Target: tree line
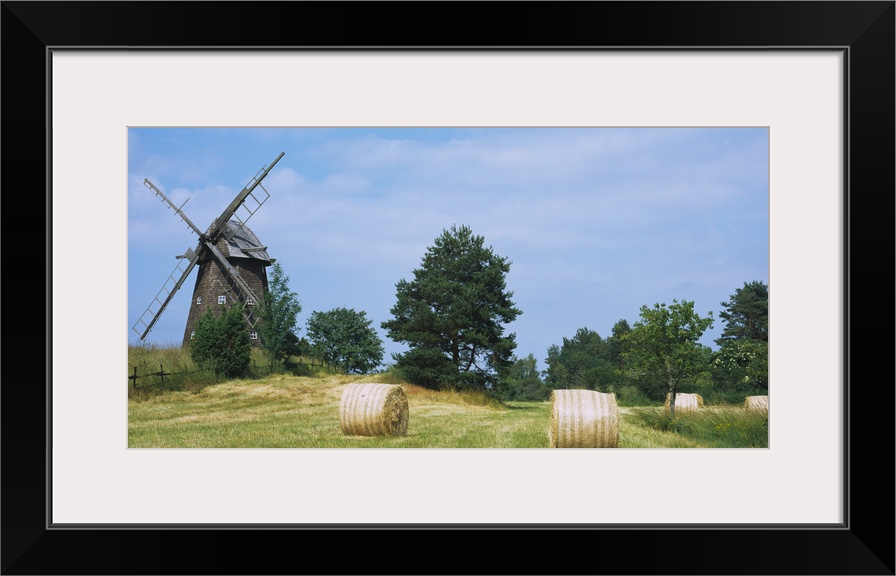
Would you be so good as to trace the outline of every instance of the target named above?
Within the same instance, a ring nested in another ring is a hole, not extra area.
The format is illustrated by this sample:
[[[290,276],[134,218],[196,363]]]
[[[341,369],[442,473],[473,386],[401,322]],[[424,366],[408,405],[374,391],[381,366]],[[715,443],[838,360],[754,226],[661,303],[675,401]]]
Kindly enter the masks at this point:
[[[606,338],[585,326],[547,350],[546,369],[540,372],[535,356],[516,357],[516,334],[505,332],[505,327],[523,313],[514,303],[506,281],[512,261],[498,254],[467,226],[454,226],[444,230],[427,249],[412,278],[396,282],[396,301],[390,312],[391,318],[380,325],[390,339],[408,346],[406,352],[392,354],[392,369],[409,382],[432,389],[482,389],[504,400],[546,400],[555,388],[583,388],[616,393],[622,401],[634,403],[662,401],[670,393],[674,407],[674,393],[684,388],[725,399],[768,390],[768,285],[759,281],[745,282],[722,305],[719,317],[726,324],[714,351],[698,342],[715,321],[711,311],[701,316],[687,299],[642,306],[634,324],[620,318]],[[306,356],[323,361],[347,373],[369,373],[381,366],[385,349],[365,312],[346,307],[310,314],[305,337],[298,337],[297,315],[303,310],[296,294],[288,289],[288,277],[276,262],[260,313],[258,334],[273,369],[291,356]],[[229,309],[215,315],[211,311],[199,321],[190,352],[196,361],[228,375],[238,374],[244,358],[246,367],[249,361],[249,338],[238,309]]]
[[[728,301],[719,303],[724,307],[718,316],[726,322],[721,336],[714,341],[720,348],[714,351],[698,342],[708,328],[713,327],[714,319],[711,311],[702,316],[695,311],[693,302],[674,299],[670,304],[662,303],[641,307],[639,319],[633,325],[621,318],[612,328],[611,335],[603,339],[599,333],[586,327],[579,328],[571,338],[563,338],[561,345],[553,345],[547,350],[546,370],[538,372],[534,355],[516,359],[504,386],[505,398],[519,400],[544,400],[554,388],[581,388],[618,394],[623,401],[633,404],[664,401],[668,393],[674,410],[674,394],[681,391],[696,392],[729,402],[740,402],[745,395],[768,394],[768,286],[760,281],[752,281],[735,290]]]

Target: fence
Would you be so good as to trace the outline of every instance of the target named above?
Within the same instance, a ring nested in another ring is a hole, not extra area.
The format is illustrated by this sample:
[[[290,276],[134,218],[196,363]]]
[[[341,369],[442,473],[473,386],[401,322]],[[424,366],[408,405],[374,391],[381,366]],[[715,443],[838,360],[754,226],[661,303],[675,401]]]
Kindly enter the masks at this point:
[[[164,380],[166,376],[182,376],[201,373],[207,373],[207,370],[199,370],[180,372],[166,372],[161,362],[159,366],[159,371],[153,372],[149,372],[142,374],[138,374],[138,367],[133,367],[133,373],[128,376],[128,382],[129,386],[132,385],[136,388],[138,379],[151,377],[158,378],[157,382],[160,386],[164,386]]]
[[[152,383],[164,388],[165,378],[168,377],[185,376],[199,374],[203,374],[210,378],[213,378],[213,371],[206,369],[199,369],[191,371],[173,372],[166,372],[161,362],[158,371],[148,372],[142,374],[138,373],[138,366],[133,366],[133,373],[127,376],[128,382],[128,386],[138,387],[138,379],[156,378]],[[295,364],[294,367],[307,366],[315,367],[315,362],[312,358],[310,364],[300,361]],[[335,368],[330,364],[320,360],[320,367],[331,371]],[[252,369],[256,371],[262,369],[258,365],[253,363]]]

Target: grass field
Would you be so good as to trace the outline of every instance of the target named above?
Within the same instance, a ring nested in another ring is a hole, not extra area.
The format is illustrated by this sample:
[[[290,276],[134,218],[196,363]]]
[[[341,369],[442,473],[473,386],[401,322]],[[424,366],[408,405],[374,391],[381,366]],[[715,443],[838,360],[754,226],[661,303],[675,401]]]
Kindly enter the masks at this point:
[[[305,377],[275,375],[264,379],[238,380],[207,386],[198,391],[173,391],[129,399],[128,445],[132,448],[532,448],[549,448],[550,402],[512,402],[502,405],[482,395],[433,391],[402,383],[409,402],[408,435],[400,437],[364,437],[343,435],[339,426],[339,403],[345,386],[353,382],[380,382],[383,376],[324,375]],[[662,405],[619,408],[620,448],[764,448],[768,446],[768,418],[745,415],[741,406],[706,406],[697,414],[684,414],[672,421],[665,415]]]

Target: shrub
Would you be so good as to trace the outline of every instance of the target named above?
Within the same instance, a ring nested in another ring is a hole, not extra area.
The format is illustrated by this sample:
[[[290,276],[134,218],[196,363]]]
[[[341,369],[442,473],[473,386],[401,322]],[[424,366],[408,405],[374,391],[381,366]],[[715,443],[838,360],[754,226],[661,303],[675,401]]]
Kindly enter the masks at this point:
[[[645,393],[635,386],[631,385],[625,385],[620,387],[616,393],[619,406],[649,406],[655,404]]]
[[[248,331],[248,326],[243,318],[241,306],[234,306],[226,309],[216,317],[211,308],[197,322],[194,336],[190,343],[190,356],[201,368],[211,370],[218,377],[232,378],[244,374],[248,368],[251,360],[251,347]]]
[[[403,384],[407,383],[408,379],[401,369],[398,368],[394,365],[388,365],[378,376],[377,382],[391,384]]]
[[[706,404],[721,405],[742,406],[746,397],[750,395],[766,395],[768,390],[754,389],[741,390],[719,389],[710,389],[703,394]]]

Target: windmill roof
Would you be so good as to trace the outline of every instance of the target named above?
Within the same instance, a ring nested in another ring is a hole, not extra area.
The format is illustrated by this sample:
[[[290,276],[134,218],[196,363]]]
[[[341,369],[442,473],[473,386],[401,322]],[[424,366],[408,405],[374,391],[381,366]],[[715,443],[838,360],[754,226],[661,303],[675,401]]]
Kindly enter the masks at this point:
[[[228,258],[247,258],[261,260],[270,263],[271,259],[267,253],[266,248],[251,229],[244,225],[240,228],[240,223],[230,220],[225,225],[225,233],[235,232],[230,241],[228,241],[223,234],[217,242],[218,249]]]

